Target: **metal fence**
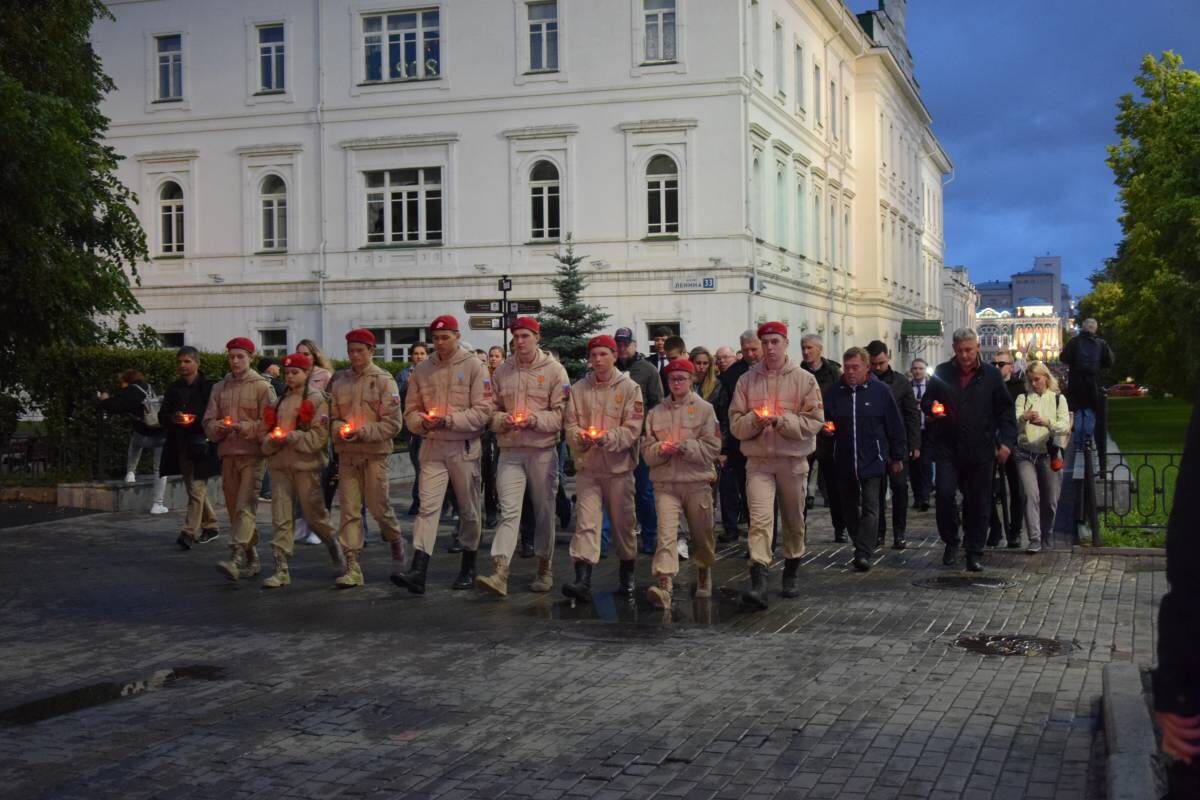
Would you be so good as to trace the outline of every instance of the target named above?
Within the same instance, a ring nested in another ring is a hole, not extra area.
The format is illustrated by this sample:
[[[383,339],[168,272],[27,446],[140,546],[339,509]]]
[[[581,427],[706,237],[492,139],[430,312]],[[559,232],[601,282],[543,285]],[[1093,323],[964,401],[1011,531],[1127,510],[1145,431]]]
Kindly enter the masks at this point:
[[[1167,452],[1122,452],[1118,454],[1109,454],[1097,503],[1104,526],[1111,529],[1165,529],[1173,505],[1175,490],[1182,454]]]

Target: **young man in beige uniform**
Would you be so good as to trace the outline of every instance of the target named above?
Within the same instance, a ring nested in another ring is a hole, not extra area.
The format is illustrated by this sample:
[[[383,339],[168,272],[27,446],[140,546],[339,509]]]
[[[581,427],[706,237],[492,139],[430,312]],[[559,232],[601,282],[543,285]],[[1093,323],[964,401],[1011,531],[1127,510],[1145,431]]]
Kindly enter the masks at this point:
[[[778,493],[785,564],[782,589],[783,597],[799,596],[798,564],[805,551],[805,527],[803,515],[807,482],[807,456],[815,450],[816,437],[824,422],[822,395],[815,377],[787,357],[788,333],[785,323],[775,321],[762,324],[757,331],[764,357],[738,380],[729,413],[732,434],[741,441],[741,451],[747,458],[747,494],[750,511],[749,545],[751,561],[751,587],[741,595],[744,603],[764,610],[767,606],[767,576],[772,557],[771,543],[775,500]]]
[[[691,554],[697,566],[697,597],[709,597],[711,593],[711,567],[714,561],[712,486],[716,479],[715,465],[722,443],[714,407],[692,390],[695,367],[689,359],[679,358],[668,363],[664,369],[669,391],[668,397],[648,413],[641,451],[654,486],[658,528],[657,548],[651,569],[659,582],[648,590],[650,602],[661,608],[670,608],[672,599],[673,580],[679,569],[677,539],[681,514],[686,516],[694,548]]]
[[[644,411],[641,389],[629,375],[616,369],[617,343],[612,337],[601,334],[588,342],[590,373],[572,385],[565,410],[565,435],[576,464],[576,529],[570,544],[570,554],[575,563],[575,581],[562,587],[565,596],[585,602],[591,599],[591,572],[599,557],[603,507],[607,507],[612,527],[612,537],[620,562],[619,594],[633,597],[636,541],[633,531],[634,517],[634,470],[638,458],[636,446],[643,425]]]
[[[536,592],[549,592],[553,585],[552,562],[555,543],[555,499],[558,481],[557,443],[569,382],[567,373],[560,363],[539,348],[540,324],[533,317],[521,316],[511,325],[513,354],[495,369],[492,375],[495,407],[490,426],[498,441],[497,489],[499,497],[500,519],[491,547],[494,569],[492,576],[479,576],[475,583],[482,589],[505,597],[511,560],[517,544],[525,490],[528,483],[535,519],[535,550],[539,560],[537,576],[529,588]]]
[[[459,575],[451,587],[455,589],[468,589],[474,586],[476,557],[481,536],[480,513],[480,480],[481,434],[491,419],[494,408],[491,383],[487,369],[472,350],[461,345],[458,320],[451,315],[442,315],[429,325],[435,354],[415,368],[409,379],[405,423],[410,432],[423,437],[420,456],[420,511],[414,525],[414,553],[411,569],[393,577],[393,582],[416,594],[424,594],[429,557],[434,550],[441,509],[447,485],[452,485],[459,508],[458,540],[463,548]]]
[[[257,502],[265,469],[265,461],[260,445],[262,412],[277,399],[269,381],[249,367],[255,349],[252,340],[237,336],[226,344],[230,372],[213,389],[202,421],[205,434],[210,440],[218,442],[224,495],[232,529],[231,558],[216,565],[217,569],[230,580],[252,577],[260,572],[261,568],[256,549],[258,538],[255,522]]]
[[[346,333],[347,353],[351,366],[335,374],[329,383],[331,428],[338,464],[339,538],[346,564],[345,573],[334,582],[337,589],[348,589],[363,585],[364,579],[358,557],[363,546],[362,508],[365,500],[366,508],[379,526],[383,539],[390,544],[393,574],[402,569],[405,556],[400,526],[389,498],[389,458],[393,451],[393,441],[402,425],[399,389],[392,375],[374,363],[375,337],[368,329],[356,329]]]

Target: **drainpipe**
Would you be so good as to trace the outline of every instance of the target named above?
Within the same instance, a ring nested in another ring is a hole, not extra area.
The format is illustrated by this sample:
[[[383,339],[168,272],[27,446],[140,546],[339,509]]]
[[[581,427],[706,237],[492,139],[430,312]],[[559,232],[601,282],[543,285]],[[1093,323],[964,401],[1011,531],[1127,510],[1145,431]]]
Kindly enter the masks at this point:
[[[323,25],[321,0],[314,0],[315,18],[315,37],[317,96],[316,112],[317,132],[317,153],[319,180],[318,195],[320,199],[320,240],[318,254],[318,289],[319,317],[318,332],[323,347],[327,344],[325,317],[325,296],[327,233],[326,178],[325,138],[323,108],[324,102],[324,72],[321,33]]]
[[[753,171],[752,162],[753,149],[750,145],[749,132],[749,92],[744,88],[742,95],[742,110],[741,137],[744,144],[744,159],[745,178],[743,182],[744,197],[745,230],[749,235],[749,258],[751,270],[751,286],[747,287],[747,329],[754,327],[753,320],[753,309],[755,292],[758,282],[755,234],[753,228],[753,215],[752,196],[749,188]],[[744,3],[741,8],[743,68],[745,70],[750,53],[749,33],[746,7]]]

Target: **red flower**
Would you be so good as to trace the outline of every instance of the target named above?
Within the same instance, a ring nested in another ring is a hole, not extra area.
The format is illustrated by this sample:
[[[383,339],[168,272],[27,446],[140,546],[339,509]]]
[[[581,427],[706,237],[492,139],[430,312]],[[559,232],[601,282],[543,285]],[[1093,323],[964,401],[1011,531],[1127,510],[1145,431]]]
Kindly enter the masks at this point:
[[[262,417],[264,425],[269,429],[276,427],[277,419],[276,410],[274,406],[268,406],[264,409]]]
[[[311,400],[306,399],[300,404],[297,415],[298,421],[302,424],[307,426],[311,423],[315,415],[315,406]]]

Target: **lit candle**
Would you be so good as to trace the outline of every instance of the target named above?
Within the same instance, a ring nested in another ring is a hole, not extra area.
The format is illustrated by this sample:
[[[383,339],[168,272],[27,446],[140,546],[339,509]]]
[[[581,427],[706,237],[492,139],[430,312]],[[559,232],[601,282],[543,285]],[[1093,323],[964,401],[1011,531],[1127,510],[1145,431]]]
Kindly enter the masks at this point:
[[[222,421],[225,426],[233,426],[233,419],[229,416],[225,416]]]
[[[600,438],[601,432],[594,426],[589,426],[586,435],[590,438],[594,440]]]
[[[435,407],[430,409],[423,415],[429,420],[434,420],[438,418],[438,409]]]
[[[513,423],[520,424],[524,422],[526,418],[526,413],[519,411],[513,414]]]
[[[180,414],[180,420],[182,425],[187,426],[191,425],[195,420],[195,416],[196,415],[184,412]]]
[[[945,406],[939,401],[934,400],[931,406],[931,411],[933,416],[945,416]]]
[[[829,434],[833,434],[836,430],[836,424],[831,420],[825,422],[823,426],[824,431]]]
[[[351,424],[347,422],[340,426],[339,431],[342,437],[347,438],[353,432],[353,428]]]
[[[279,440],[284,439],[287,435],[283,429],[279,427],[274,427],[269,435],[272,439]]]
[[[765,405],[756,409],[755,408],[755,413],[761,418],[766,418],[771,416],[771,410],[769,406]]]

